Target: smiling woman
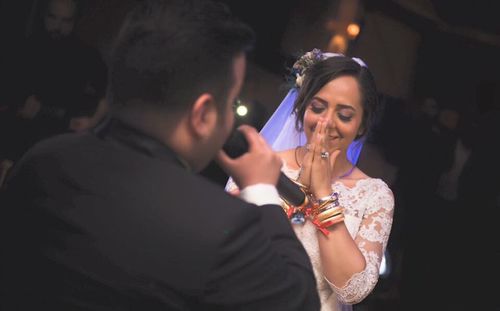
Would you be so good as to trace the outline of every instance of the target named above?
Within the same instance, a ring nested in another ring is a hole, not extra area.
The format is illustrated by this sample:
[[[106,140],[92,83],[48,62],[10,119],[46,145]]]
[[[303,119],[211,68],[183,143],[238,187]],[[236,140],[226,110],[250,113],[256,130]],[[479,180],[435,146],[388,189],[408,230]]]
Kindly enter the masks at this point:
[[[363,112],[358,84],[356,80],[351,76],[342,76],[327,83],[311,100],[306,107],[303,118],[304,122],[303,127],[308,141],[311,141],[317,126],[321,120],[327,120],[324,142],[326,150],[331,153],[338,149],[342,149],[347,150],[348,145],[364,130],[361,127]]]
[[[357,157],[348,153],[353,145],[360,146],[368,134],[378,106],[378,97],[373,78],[365,64],[360,59],[352,59],[343,55],[327,53],[314,49],[298,59],[294,66],[295,84],[261,132],[281,157],[283,162],[282,170],[288,177],[297,182],[308,195],[310,204],[299,207],[291,206],[283,199],[283,208],[289,217],[295,232],[303,244],[312,261],[323,311],[352,309],[351,305],[361,302],[374,288],[379,278],[379,270],[387,244],[392,224],[394,203],[392,191],[381,179],[371,178],[356,167]],[[229,192],[238,193],[236,185],[230,180],[226,188]]]

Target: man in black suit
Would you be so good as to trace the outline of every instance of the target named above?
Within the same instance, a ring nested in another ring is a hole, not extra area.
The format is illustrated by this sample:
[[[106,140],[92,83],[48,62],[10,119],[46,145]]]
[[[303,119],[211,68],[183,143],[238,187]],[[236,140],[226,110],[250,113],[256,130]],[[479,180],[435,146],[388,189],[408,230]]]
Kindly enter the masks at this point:
[[[207,1],[143,1],[128,17],[119,35],[111,62],[109,95],[112,105],[112,117],[91,133],[62,135],[36,144],[12,170],[1,198],[1,310],[320,310],[314,277],[308,257],[280,207],[276,188],[281,162],[253,127],[241,128],[249,143],[249,152],[236,159],[229,158],[221,149],[234,124],[232,105],[242,85],[245,68],[245,52],[253,40],[251,29],[233,18],[221,5]],[[197,174],[215,157],[238,184],[247,203],[224,192],[222,188]]]

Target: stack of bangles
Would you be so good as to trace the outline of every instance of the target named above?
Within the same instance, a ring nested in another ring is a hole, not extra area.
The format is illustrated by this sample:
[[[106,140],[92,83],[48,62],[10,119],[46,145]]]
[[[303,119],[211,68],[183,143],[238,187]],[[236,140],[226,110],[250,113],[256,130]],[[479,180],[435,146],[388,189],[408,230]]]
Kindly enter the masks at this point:
[[[344,220],[344,208],[340,206],[338,198],[339,198],[338,192],[334,192],[327,197],[321,198],[314,203],[311,209],[310,213],[313,224],[323,233],[328,237],[329,231],[326,229]]]
[[[304,223],[306,218],[310,219],[315,226],[327,237],[329,234],[328,228],[340,222],[344,221],[344,208],[339,205],[339,195],[336,191],[325,197],[315,200],[312,195],[305,186],[297,182],[296,182],[306,195],[304,202],[301,206],[294,206],[282,198],[285,204],[284,209],[288,217],[292,223],[298,224]]]

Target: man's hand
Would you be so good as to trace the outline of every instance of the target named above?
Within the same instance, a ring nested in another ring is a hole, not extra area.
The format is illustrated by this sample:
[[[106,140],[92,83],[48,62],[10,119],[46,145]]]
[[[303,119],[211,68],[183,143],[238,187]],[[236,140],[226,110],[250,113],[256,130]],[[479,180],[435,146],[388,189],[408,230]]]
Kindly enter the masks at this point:
[[[248,152],[235,159],[230,158],[223,150],[219,151],[215,161],[232,177],[241,190],[248,186],[260,183],[276,185],[279,177],[282,164],[280,157],[273,151],[261,135],[252,127],[247,125],[243,125],[238,128],[244,135],[249,145]]]

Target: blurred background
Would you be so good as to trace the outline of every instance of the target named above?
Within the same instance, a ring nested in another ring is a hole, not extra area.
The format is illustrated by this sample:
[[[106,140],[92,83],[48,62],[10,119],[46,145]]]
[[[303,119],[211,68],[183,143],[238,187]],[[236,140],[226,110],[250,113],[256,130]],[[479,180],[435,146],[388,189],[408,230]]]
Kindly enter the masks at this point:
[[[392,189],[396,199],[395,218],[379,283],[375,290],[354,310],[500,310],[500,306],[493,298],[500,285],[489,286],[484,283],[487,275],[498,281],[499,245],[496,223],[500,204],[499,158],[500,62],[500,22],[492,0],[461,1],[443,0],[325,0],[250,1],[218,0],[227,4],[235,14],[252,26],[257,35],[257,46],[250,54],[246,81],[236,109],[238,123],[250,124],[260,129],[287,92],[288,71],[297,57],[314,48],[362,58],[375,76],[382,107],[382,112],[373,134],[364,146],[359,165],[367,174],[384,180]],[[26,49],[37,55],[36,49],[26,47],[25,41],[37,32],[41,0],[1,1],[2,87],[0,95],[0,172],[5,172],[25,149],[39,137],[35,138],[23,128],[9,128],[5,116],[21,106],[29,117],[30,112],[26,94],[12,94],[20,88],[12,83],[25,81],[18,74],[17,56]],[[99,74],[99,62],[106,63],[113,39],[125,14],[138,0],[83,0],[73,32],[84,47],[96,52],[96,78],[90,83],[93,98],[90,110],[80,109],[51,133],[84,130],[95,125],[106,113],[106,104],[99,92],[98,81],[105,79],[105,74]],[[228,177],[213,162],[202,174],[224,186]],[[15,153],[6,148],[13,140],[19,146]],[[88,96],[89,81],[82,92]]]

